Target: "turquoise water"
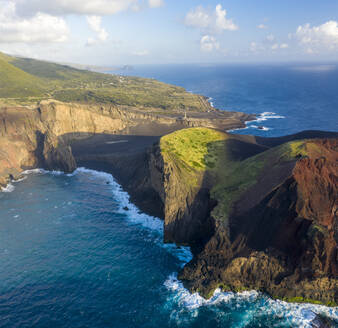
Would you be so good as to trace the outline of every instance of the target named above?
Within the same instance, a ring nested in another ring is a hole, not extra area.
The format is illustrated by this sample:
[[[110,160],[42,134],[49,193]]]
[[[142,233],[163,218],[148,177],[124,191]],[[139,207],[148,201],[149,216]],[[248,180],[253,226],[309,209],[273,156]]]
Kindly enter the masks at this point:
[[[207,301],[196,295],[191,295],[176,278],[178,270],[191,258],[190,250],[162,244],[162,222],[139,212],[128,200],[128,196],[108,174],[80,169],[71,175],[36,171],[23,176],[23,180],[8,186],[6,192],[0,193],[0,327],[73,327],[116,328],[139,327],[207,327],[250,327],[309,327],[315,313],[321,313],[334,319],[338,326],[338,310],[320,306],[289,304],[271,299],[254,291],[237,294],[216,292],[213,298]],[[277,136],[301,131],[307,129],[338,130],[338,71],[336,66],[297,66],[283,65],[270,67],[264,66],[224,66],[172,65],[139,67],[127,74],[156,78],[166,82],[181,85],[190,91],[208,96],[217,108],[259,114],[259,121],[248,124],[248,128],[237,132],[268,136]],[[257,126],[265,126],[261,131]]]
[[[162,244],[162,222],[139,212],[128,200],[128,196],[108,174],[78,168],[74,174],[67,175],[36,170],[24,176],[22,181],[14,183],[7,188],[7,192],[0,193],[1,215],[0,237],[0,327],[122,327],[301,327],[308,327],[315,313],[323,313],[338,321],[338,310],[320,306],[289,304],[272,300],[255,292],[237,294],[216,292],[212,300],[206,301],[197,295],[190,295],[176,278],[177,271],[191,258],[190,250]]]

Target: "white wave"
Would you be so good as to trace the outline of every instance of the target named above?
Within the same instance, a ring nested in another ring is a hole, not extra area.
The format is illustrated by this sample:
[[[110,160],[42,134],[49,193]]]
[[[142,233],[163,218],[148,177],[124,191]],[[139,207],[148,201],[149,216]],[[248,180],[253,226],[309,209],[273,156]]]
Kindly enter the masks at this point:
[[[35,168],[37,169],[32,169],[23,171],[21,174],[21,175],[38,174],[49,174],[57,176],[65,174],[65,173],[61,171],[57,171],[55,170],[51,171],[39,168]]]
[[[21,177],[17,179],[12,181],[13,183],[17,183],[23,181],[27,179],[27,176],[22,176],[24,177]]]
[[[214,108],[214,102],[212,101],[213,99],[214,98],[210,97],[206,100],[210,103],[210,106]]]
[[[253,128],[263,131],[268,131],[272,129],[264,126],[250,125],[249,124],[248,128]]]
[[[293,327],[311,328],[311,321],[315,318],[316,314],[321,314],[334,320],[338,320],[338,307],[332,308],[321,305],[292,303],[288,303],[280,300],[274,300],[256,291],[246,291],[238,293],[230,292],[223,292],[219,289],[216,289],[212,297],[207,301],[197,293],[191,294],[177,278],[177,274],[173,272],[163,284],[172,294],[169,301],[176,303],[181,310],[186,309],[190,311],[196,311],[203,306],[216,306],[222,304],[227,305],[232,309],[240,307],[244,302],[253,303],[257,302],[257,307],[254,307],[255,317],[262,315],[262,317],[267,315],[274,317],[283,318],[287,324]],[[248,313],[242,313],[246,320],[242,318],[247,324],[254,318]]]
[[[175,292],[176,296],[175,297],[179,305],[187,308],[191,310],[196,309],[202,306],[211,305],[216,305],[220,303],[226,303],[235,298],[239,298],[249,300],[247,301],[252,301],[256,300],[259,294],[257,291],[247,291],[239,293],[227,292],[222,292],[219,288],[215,290],[213,296],[208,300],[199,295],[199,293],[191,293],[183,286],[182,282],[177,279],[177,274],[173,272],[164,283],[165,287],[169,290]]]
[[[255,120],[247,121],[245,121],[246,128],[239,128],[228,130],[226,131],[230,133],[232,132],[244,130],[251,128],[255,128],[260,130],[263,131],[268,131],[272,129],[264,126],[262,128],[258,128],[260,127],[251,123],[253,123],[257,122],[257,123],[269,120],[270,119],[285,119],[285,116],[279,115],[273,112],[264,112],[259,114]]]
[[[285,117],[286,116],[279,115],[273,112],[264,112],[259,114],[256,120],[250,121],[247,123],[254,122],[260,122],[265,121],[269,119],[284,119]]]
[[[37,174],[46,174],[44,173],[48,172],[43,169],[37,168],[38,169],[34,169],[26,170],[21,173],[22,175]]]
[[[104,172],[82,168],[78,168],[73,174],[84,173],[93,175],[97,178],[103,179],[110,184],[113,193],[118,202],[119,206],[118,212],[125,214],[127,214],[128,220],[134,223],[139,224],[147,228],[161,232],[163,231],[163,221],[158,218],[150,216],[146,214],[141,212],[135,205],[130,202],[130,197],[128,193],[124,191],[120,185],[116,182],[112,175]]]
[[[157,232],[161,236],[157,240],[158,244],[180,260],[182,266],[188,262],[192,259],[192,254],[189,247],[179,247],[174,244],[163,244],[163,220],[156,217],[151,216],[141,212],[134,204],[130,202],[130,197],[128,193],[123,190],[121,186],[115,180],[112,175],[104,172],[100,171],[93,170],[81,167],[76,170],[72,175],[80,173],[90,174],[109,183],[115,199],[117,200],[119,205],[118,212],[125,215],[128,219],[128,220],[134,224],[139,224],[144,227],[153,231]]]
[[[15,187],[10,183],[5,187],[1,187],[1,191],[4,192],[9,193],[14,191]]]

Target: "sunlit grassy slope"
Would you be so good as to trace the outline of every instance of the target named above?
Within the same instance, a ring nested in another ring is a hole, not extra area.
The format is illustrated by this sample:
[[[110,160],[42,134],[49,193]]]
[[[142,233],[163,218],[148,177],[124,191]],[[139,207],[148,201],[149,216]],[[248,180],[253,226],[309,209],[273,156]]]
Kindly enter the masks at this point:
[[[161,138],[160,145],[163,157],[165,161],[175,165],[180,170],[182,177],[186,183],[192,181],[192,187],[196,187],[195,182],[199,179],[194,179],[194,175],[199,176],[202,174],[213,177],[211,195],[213,199],[217,200],[217,205],[213,211],[213,217],[223,222],[227,221],[233,205],[235,201],[239,199],[243,193],[256,184],[261,176],[268,170],[275,168],[286,162],[293,161],[301,157],[305,157],[310,153],[316,152],[317,147],[314,142],[301,140],[289,142],[269,149],[263,146],[257,145],[252,137],[248,136],[241,136],[228,134],[205,128],[192,128],[178,131]]]
[[[211,109],[203,97],[186,92],[183,88],[167,84],[151,79],[104,74],[72,68],[68,66],[31,59],[11,57],[0,53],[0,98],[10,98],[18,102],[35,102],[44,99],[52,98],[66,102],[95,103],[102,103],[158,110],[175,111],[203,111]]]

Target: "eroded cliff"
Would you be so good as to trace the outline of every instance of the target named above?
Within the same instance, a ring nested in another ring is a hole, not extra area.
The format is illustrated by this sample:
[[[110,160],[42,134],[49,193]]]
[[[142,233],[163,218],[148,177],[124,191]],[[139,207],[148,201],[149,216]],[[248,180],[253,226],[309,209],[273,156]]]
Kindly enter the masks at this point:
[[[196,256],[178,276],[191,291],[196,291],[208,298],[217,286],[225,290],[260,290],[274,297],[292,301],[316,302],[332,305],[338,302],[337,257],[337,177],[338,139],[313,139],[290,142],[268,149],[249,137],[225,136],[206,141],[208,147],[203,156],[204,164],[198,163],[186,152],[181,157],[179,144],[168,148],[168,144],[177,142],[177,137],[165,137],[159,148],[154,148],[151,158],[151,167],[153,184],[160,195],[163,203],[166,241],[191,245]],[[189,142],[184,131],[177,132],[186,146],[196,148],[199,136],[196,129]]]
[[[11,178],[15,178],[22,170],[40,167],[52,170],[60,170],[68,172],[73,170],[77,167],[69,145],[75,140],[83,140],[91,136],[100,135],[112,136],[119,134],[128,135],[132,134],[141,135],[162,135],[189,126],[210,126],[216,128],[224,129],[243,126],[245,121],[252,117],[248,114],[215,111],[200,113],[190,112],[188,117],[184,119],[176,113],[161,114],[151,111],[123,106],[112,105],[63,103],[55,100],[40,101],[39,106],[22,107],[0,107],[0,185],[4,186]]]

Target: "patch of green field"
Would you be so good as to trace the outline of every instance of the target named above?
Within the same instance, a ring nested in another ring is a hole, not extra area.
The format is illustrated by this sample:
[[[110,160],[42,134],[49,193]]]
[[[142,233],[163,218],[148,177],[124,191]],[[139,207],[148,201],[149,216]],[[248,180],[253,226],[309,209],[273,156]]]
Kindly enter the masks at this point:
[[[212,198],[217,201],[217,205],[213,210],[212,215],[215,219],[226,223],[231,212],[234,203],[242,196],[244,192],[258,183],[260,176],[264,174],[264,170],[274,168],[286,162],[293,161],[308,154],[316,149],[316,145],[310,141],[297,141],[289,142],[273,148],[268,149],[260,148],[249,139],[244,139],[240,136],[226,134],[215,130],[204,128],[191,128],[178,131],[161,138],[160,145],[164,160],[175,164],[176,167],[188,174],[191,181],[195,181],[191,177],[195,175],[208,173],[213,178],[214,182],[211,191]],[[251,153],[252,157],[244,156]]]
[[[218,205],[213,209],[212,216],[219,221],[227,222],[229,216],[231,212],[233,203],[239,199],[244,192],[257,183],[260,174],[266,163],[266,157],[264,153],[249,158],[243,161],[226,161],[225,164],[222,160],[219,165],[218,174],[219,179],[218,182],[211,191],[212,197],[218,201]]]
[[[191,128],[177,131],[161,138],[160,145],[163,154],[169,154],[173,155],[182,161],[188,166],[198,171],[203,171],[214,167],[216,163],[219,151],[217,147],[213,148],[210,148],[211,144],[220,141],[227,139],[227,134],[215,130],[204,128]]]
[[[26,102],[36,102],[40,100],[52,98],[65,102],[93,103],[110,104],[136,107],[140,109],[181,112],[188,111],[205,111],[211,108],[201,96],[188,93],[183,88],[159,82],[153,79],[148,79],[133,77],[126,77],[115,75],[98,73],[74,68],[68,66],[31,59],[8,56],[0,53],[0,98],[11,98],[21,103]]]
[[[300,297],[284,298],[283,299],[284,301],[292,303],[308,303],[320,305],[335,306],[337,306],[338,305],[334,302],[323,303],[323,302],[317,300],[309,299],[311,298],[306,298],[299,296]]]
[[[41,96],[43,93],[43,86],[42,81],[21,70],[10,64],[8,56],[2,55],[0,52],[0,98],[13,98],[15,97],[22,98],[30,96]]]

